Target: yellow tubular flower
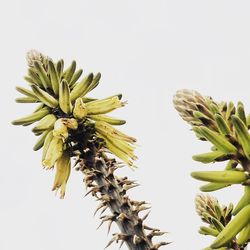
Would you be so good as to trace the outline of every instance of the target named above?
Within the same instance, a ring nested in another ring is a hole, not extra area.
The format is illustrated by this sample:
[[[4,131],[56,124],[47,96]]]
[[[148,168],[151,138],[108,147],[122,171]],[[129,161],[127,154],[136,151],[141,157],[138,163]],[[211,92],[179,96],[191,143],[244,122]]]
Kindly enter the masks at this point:
[[[55,122],[54,126],[53,135],[56,137],[61,137],[64,141],[68,136],[68,129],[64,122],[63,121],[62,117],[61,119],[59,119]]]
[[[80,120],[84,118],[87,114],[87,109],[85,104],[82,99],[83,98],[77,98],[75,102],[73,113],[73,114],[75,118]]]
[[[64,198],[65,195],[66,185],[70,175],[71,167],[70,156],[68,151],[64,151],[61,157],[57,160],[55,165],[56,171],[56,173],[53,186],[52,191],[59,190],[60,188],[60,198]]]

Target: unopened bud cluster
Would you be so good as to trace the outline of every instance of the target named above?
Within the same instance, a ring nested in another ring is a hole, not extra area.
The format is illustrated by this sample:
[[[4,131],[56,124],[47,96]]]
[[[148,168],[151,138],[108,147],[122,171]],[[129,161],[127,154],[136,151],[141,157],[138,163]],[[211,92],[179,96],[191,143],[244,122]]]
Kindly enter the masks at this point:
[[[200,233],[214,236],[217,238],[208,249],[217,249],[221,247],[228,249],[243,249],[250,239],[250,178],[250,135],[249,131],[250,125],[250,116],[246,114],[243,102],[238,102],[236,106],[231,102],[215,102],[211,97],[204,97],[196,91],[188,90],[179,90],[174,97],[174,105],[181,117],[191,125],[193,130],[198,138],[211,143],[211,151],[192,156],[194,160],[205,164],[217,162],[227,162],[223,170],[216,171],[212,170],[206,171],[196,171],[191,173],[192,177],[198,180],[207,182],[199,189],[204,192],[210,192],[226,188],[232,185],[240,184],[244,186],[244,194],[234,209],[232,203],[227,207],[220,207],[217,200],[208,196],[199,195],[196,200],[196,208],[203,221],[209,224],[209,227],[201,227]],[[231,220],[232,215],[236,217]]]

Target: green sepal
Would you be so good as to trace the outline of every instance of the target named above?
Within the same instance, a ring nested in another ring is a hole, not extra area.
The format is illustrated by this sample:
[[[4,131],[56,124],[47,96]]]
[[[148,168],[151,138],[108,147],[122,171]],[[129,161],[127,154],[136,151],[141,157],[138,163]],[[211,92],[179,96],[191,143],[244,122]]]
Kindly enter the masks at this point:
[[[209,141],[214,145],[216,146],[218,150],[227,154],[235,153],[237,152],[237,148],[232,144],[222,135],[207,128],[203,126],[202,127],[198,127],[198,130],[200,133],[202,135]]]
[[[226,210],[224,210],[224,217],[226,221],[227,221],[231,220],[232,214],[232,210],[233,212],[234,207],[233,203],[229,203],[229,205],[228,205]]]
[[[55,115],[51,114],[48,114],[42,118],[35,126],[32,130],[32,132],[37,133],[45,131],[43,130],[52,129],[54,126],[55,121],[56,123],[57,117]]]
[[[94,77],[89,87],[88,88],[87,92],[83,95],[85,95],[89,92],[91,91],[98,86],[101,76],[101,73],[98,72]]]
[[[51,130],[47,130],[45,131],[44,131],[35,144],[33,148],[34,151],[36,151],[43,147],[44,143],[46,137],[50,131]]]
[[[249,240],[250,238],[250,222],[249,224],[245,226],[239,234],[238,238],[237,239],[237,243],[241,246],[245,245]]]
[[[70,90],[67,81],[64,79],[60,82],[59,87],[59,105],[61,109],[64,113],[69,114],[72,112],[72,106],[70,96]]]
[[[14,100],[18,103],[35,103],[40,102],[36,99],[38,98],[26,97],[18,97],[20,98],[17,98]]]
[[[52,142],[53,136],[53,132],[51,129],[47,135],[46,135],[43,146],[42,159],[42,161],[45,159],[47,151],[49,147],[51,140]]]
[[[200,187],[200,191],[205,192],[210,192],[219,190],[227,187],[231,185],[230,184],[224,183],[215,183],[212,182],[208,183]]]
[[[41,119],[45,116],[50,113],[50,110],[46,107],[38,111],[24,117],[17,119],[13,121],[12,122],[13,125],[23,125],[32,124],[32,123],[37,121]]]
[[[28,76],[24,76],[24,79],[30,84],[37,84],[38,85],[32,78]],[[43,87],[43,85],[39,85],[39,87]]]
[[[31,87],[38,99],[46,105],[52,108],[56,108],[58,106],[58,102],[53,96],[49,94],[45,91],[40,88],[36,85],[31,85]]]
[[[76,68],[76,61],[72,61],[72,62],[68,69],[66,69],[63,75],[64,75],[64,79],[69,83],[71,80],[75,72]]]
[[[201,154],[194,155],[192,158],[193,160],[204,163],[209,163],[217,161],[217,159],[222,157],[226,156],[226,154],[222,152],[218,151],[214,151],[210,152]]]
[[[232,123],[234,127],[240,143],[242,146],[244,153],[249,160],[250,158],[250,136],[248,132],[248,129],[241,119],[238,116],[234,115],[231,117]]]
[[[30,90],[22,87],[17,86],[16,89],[16,90],[22,94],[27,95],[25,96],[30,97],[34,99],[37,99],[36,95]]]
[[[47,73],[40,62],[36,61],[34,61],[34,66],[40,79],[42,83],[44,88],[47,89],[52,87],[51,84],[51,83],[47,75]]]
[[[209,218],[211,219],[211,222],[216,229],[220,232],[224,229],[224,225],[217,219],[213,217]]]
[[[28,77],[25,77],[25,80],[32,84],[34,84],[38,85],[38,86],[43,88],[44,87],[42,82],[41,81],[41,80],[38,75],[36,70],[33,68],[29,68],[28,71]]]
[[[233,102],[229,102],[229,104],[227,106],[226,116],[226,120],[229,120],[231,116],[231,115],[235,114],[235,107]]]
[[[115,118],[105,115],[90,115],[88,116],[91,120],[92,119],[95,121],[104,121],[111,125],[122,125],[126,123],[126,121],[124,120],[119,119]]]
[[[70,97],[72,101],[74,101],[79,97],[81,97],[85,95],[88,91],[88,89],[93,79],[93,73],[90,74],[84,78],[81,82],[77,83],[73,89],[72,90],[70,94]]]
[[[246,206],[250,204],[250,186],[245,186],[244,189],[244,193],[242,197],[238,203],[237,204],[232,213],[234,216],[242,209]]]
[[[221,247],[225,247],[230,241],[234,239],[234,238],[246,225],[250,223],[250,205],[244,207],[227,225],[219,234],[216,239],[212,244],[210,247],[214,249]]]
[[[59,81],[59,83],[63,74],[64,65],[64,61],[65,60],[61,59],[57,62],[56,66],[56,70],[58,75]]]
[[[238,102],[237,107],[237,115],[242,121],[246,126],[247,124],[247,122],[245,113],[244,106],[242,102]]]
[[[201,226],[199,230],[199,233],[205,235],[210,235],[216,237],[219,233],[220,232],[216,229],[209,227]]]
[[[215,114],[215,120],[219,130],[222,135],[229,135],[230,133],[230,129],[226,122],[222,116],[218,114]]]
[[[53,61],[49,60],[48,63],[48,68],[50,76],[51,83],[52,87],[54,93],[58,96],[59,92],[59,78],[54,64]]]
[[[231,170],[227,170],[225,171],[200,171],[192,172],[191,175],[194,179],[210,182],[221,183],[234,184],[243,183],[249,179],[249,174],[245,172]]]
[[[216,218],[220,221],[221,221],[222,213],[221,206],[220,208],[219,204],[215,204],[214,207],[215,212],[216,214]]]
[[[83,71],[84,70],[80,69],[76,71],[73,76],[69,84],[70,87],[74,87],[74,85],[81,76],[83,72]]]

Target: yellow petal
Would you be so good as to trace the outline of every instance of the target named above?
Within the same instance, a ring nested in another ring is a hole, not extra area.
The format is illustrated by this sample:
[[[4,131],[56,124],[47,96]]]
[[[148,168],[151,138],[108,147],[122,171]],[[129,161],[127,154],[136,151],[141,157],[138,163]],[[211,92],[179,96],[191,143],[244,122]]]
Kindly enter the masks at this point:
[[[56,173],[54,182],[53,186],[52,191],[61,189],[60,190],[60,198],[64,198],[65,194],[66,186],[68,179],[70,175],[71,167],[70,156],[68,151],[64,151],[63,155],[58,159],[55,165],[56,169]]]
[[[57,120],[54,125],[53,135],[56,137],[61,137],[62,139],[66,139],[68,136],[68,129],[66,125],[64,123],[62,118],[61,118]]]
[[[44,167],[45,167],[48,169],[52,168],[57,160],[62,156],[63,152],[63,148],[64,144],[62,139],[59,137],[53,137],[49,145],[47,150],[46,155],[42,163]]]

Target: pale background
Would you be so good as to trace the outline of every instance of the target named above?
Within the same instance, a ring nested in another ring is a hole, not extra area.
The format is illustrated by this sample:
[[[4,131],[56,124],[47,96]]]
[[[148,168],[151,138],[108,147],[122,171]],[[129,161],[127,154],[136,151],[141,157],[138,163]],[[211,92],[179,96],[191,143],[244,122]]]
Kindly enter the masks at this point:
[[[195,212],[193,200],[201,183],[191,179],[189,173],[194,170],[211,169],[191,160],[191,155],[209,150],[208,144],[197,141],[187,125],[179,118],[172,105],[172,97],[176,90],[182,88],[195,89],[206,95],[211,95],[218,100],[243,100],[249,111],[250,107],[250,1],[212,0],[208,1],[200,0],[123,0],[55,1],[1,0],[0,22],[1,106],[1,159],[0,192],[1,201],[0,216],[0,250],[7,250],[60,250],[103,249],[112,235],[107,236],[107,227],[95,231],[100,219],[92,217],[97,204],[92,197],[83,198],[85,193],[81,174],[73,171],[68,184],[66,198],[62,201],[50,191],[53,183],[54,172],[44,171],[40,163],[41,152],[36,153],[31,150],[36,139],[32,134],[29,127],[15,127],[10,125],[10,121],[33,110],[32,105],[15,104],[14,99],[18,95],[14,89],[16,85],[25,86],[23,78],[26,72],[25,54],[27,50],[35,48],[56,59],[63,57],[68,63],[74,58],[86,71],[102,72],[103,77],[100,85],[92,95],[103,97],[122,92],[129,105],[115,114],[129,121],[123,130],[137,137],[140,145],[137,151],[139,158],[137,164],[139,168],[135,173],[125,168],[121,173],[139,181],[142,186],[130,193],[132,197],[148,200],[152,205],[152,213],[148,220],[148,224],[170,232],[165,239],[175,243],[161,249],[201,249],[209,244],[212,240],[197,233],[200,221]],[[223,202],[236,201],[240,198],[241,188],[236,187],[214,193]],[[114,244],[110,249],[119,249]]]

